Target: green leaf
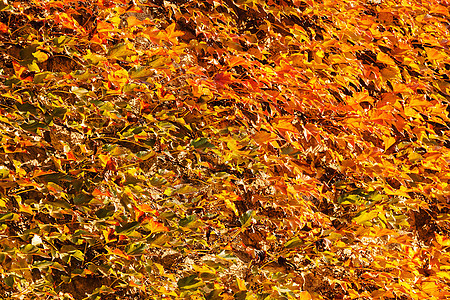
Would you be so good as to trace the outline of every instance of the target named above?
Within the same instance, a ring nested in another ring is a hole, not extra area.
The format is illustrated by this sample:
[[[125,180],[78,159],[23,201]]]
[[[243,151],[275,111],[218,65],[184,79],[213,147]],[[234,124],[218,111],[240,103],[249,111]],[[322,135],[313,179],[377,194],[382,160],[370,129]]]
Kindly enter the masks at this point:
[[[4,179],[8,177],[9,177],[9,173],[10,173],[8,168],[4,166],[0,166],[0,179]]]
[[[15,279],[13,275],[9,275],[9,276],[5,278],[5,281],[6,285],[10,287],[11,288],[13,288],[15,281]]]
[[[98,62],[106,60],[107,59],[103,56],[95,53],[93,53],[89,50],[87,50],[87,54],[83,56],[84,60],[85,58],[89,64],[94,64],[94,65],[98,64]]]
[[[11,212],[7,212],[9,213],[0,214],[0,222],[13,221],[15,221],[19,219],[19,216],[16,214]]]
[[[198,190],[197,188],[189,185],[183,185],[183,186],[175,191],[176,193],[181,194],[189,194],[197,192]]]
[[[30,113],[33,115],[37,115],[38,111],[38,108],[35,106],[27,102],[22,103],[24,104],[19,103],[15,103],[16,106],[19,111],[23,112]]]
[[[52,72],[40,72],[35,75],[33,79],[33,83],[38,84],[42,83],[46,77],[50,74],[52,74]]]
[[[51,261],[35,261],[32,266],[34,268],[36,268],[40,270],[45,269],[53,265],[53,262]]]
[[[22,253],[27,254],[33,253],[39,251],[39,249],[35,246],[31,244],[28,244],[26,245],[22,247],[21,246],[21,251]]]
[[[115,211],[115,209],[114,205],[109,205],[105,207],[98,210],[95,214],[99,219],[107,218],[108,217],[113,215]]]
[[[72,86],[71,88],[71,92],[75,94],[79,99],[84,99],[85,97],[89,92],[87,89],[81,88],[76,86]]]
[[[160,187],[166,184],[167,184],[167,180],[165,178],[161,177],[152,177],[151,179],[150,177],[149,183],[154,186],[156,187]]]
[[[128,248],[127,246],[126,253],[129,255],[137,255],[142,253],[146,248],[147,250],[147,245],[144,243],[133,243],[135,244],[131,244]]]
[[[62,36],[56,37],[53,39],[53,43],[58,47],[59,47],[71,41],[71,39],[70,37],[65,35],[60,35]]]
[[[178,288],[183,289],[194,289],[204,285],[203,281],[198,278],[197,275],[194,274],[183,278],[177,281]]]
[[[92,295],[101,294],[109,294],[117,292],[112,288],[108,286],[102,285],[100,288],[96,288],[93,293]]]
[[[36,132],[38,128],[42,128],[44,129],[48,127],[45,123],[40,122],[36,120],[34,120],[29,123],[25,123],[19,126],[23,129],[27,131],[34,132]]]
[[[76,259],[80,261],[84,261],[84,256],[83,252],[79,250],[73,246],[69,245],[65,245],[61,247],[60,252],[61,254],[65,254],[75,258]]]
[[[241,224],[242,227],[247,227],[251,225],[252,219],[255,215],[256,214],[255,211],[251,210],[249,210],[244,213],[244,214],[240,216],[239,220]]]
[[[224,298],[221,295],[221,293],[224,291],[219,289],[214,289],[214,290],[207,294],[207,295],[206,299],[209,300],[221,300]]]
[[[92,195],[83,193],[81,193],[74,197],[73,201],[75,205],[78,205],[85,204],[91,201],[94,197]]]
[[[304,245],[304,241],[301,239],[297,237],[295,237],[284,244],[285,248],[296,248],[301,246]]]
[[[195,147],[194,148],[198,149],[211,148],[215,148],[215,145],[211,144],[207,138],[203,137],[202,137],[191,141],[191,145]]]
[[[71,254],[73,257],[80,261],[84,261],[84,255],[82,251],[78,250],[77,250],[72,253]]]
[[[116,230],[115,228],[116,233],[123,235],[128,235],[132,233],[140,224],[139,222],[135,221],[133,222],[127,223],[122,226],[116,226]]]
[[[151,57],[152,60],[148,63],[149,67],[154,68],[162,67],[166,65],[166,58],[163,56],[159,55],[155,55]]]
[[[152,150],[148,151],[140,151],[136,153],[136,157],[137,157],[142,160],[146,160],[154,156],[155,156],[155,152]]]
[[[191,227],[188,225],[196,221],[197,219],[198,218],[194,215],[189,215],[191,216],[188,216],[184,218],[179,221],[179,226],[184,227]]]
[[[20,50],[19,54],[22,60],[34,60],[35,58],[33,55],[34,52],[35,54],[37,47],[40,45],[38,44],[33,44]]]
[[[75,71],[70,73],[70,75],[80,81],[86,81],[90,79],[96,75],[94,74],[93,74],[86,70],[77,70]]]

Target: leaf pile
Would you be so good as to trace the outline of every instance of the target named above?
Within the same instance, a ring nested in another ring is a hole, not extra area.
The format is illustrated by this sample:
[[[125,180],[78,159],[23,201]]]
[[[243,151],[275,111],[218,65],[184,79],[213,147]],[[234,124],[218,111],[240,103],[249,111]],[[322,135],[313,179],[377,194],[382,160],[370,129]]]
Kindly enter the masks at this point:
[[[450,14],[447,1],[301,1],[223,0],[211,1],[156,0],[20,1],[5,0],[0,3],[0,130],[1,141],[0,162],[0,297],[52,299],[392,299],[442,299],[450,296],[450,217],[450,118],[450,37]]]

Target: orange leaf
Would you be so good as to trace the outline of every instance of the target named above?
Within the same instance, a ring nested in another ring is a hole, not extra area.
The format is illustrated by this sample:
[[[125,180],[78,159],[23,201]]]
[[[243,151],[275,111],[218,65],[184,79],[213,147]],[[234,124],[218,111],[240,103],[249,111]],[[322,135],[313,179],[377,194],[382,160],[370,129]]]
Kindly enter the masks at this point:
[[[142,21],[133,16],[131,16],[127,18],[128,27],[134,27],[142,24]]]
[[[136,287],[142,290],[142,291],[146,291],[146,289],[145,285],[142,284],[138,284],[133,281],[130,281],[129,286],[134,287]]]
[[[248,63],[244,58],[240,57],[234,57],[230,59],[228,63],[229,67],[231,68],[237,65],[248,65]]]
[[[117,255],[118,256],[126,259],[130,259],[130,256],[126,255],[124,252],[117,248],[113,250],[112,253],[113,254]]]
[[[98,22],[97,23],[97,30],[99,33],[102,32],[107,32],[114,31],[114,25],[105,21],[100,21]]]
[[[76,160],[76,158],[73,153],[74,152],[70,151],[66,153],[67,157],[67,160]]]
[[[136,208],[141,211],[144,212],[148,212],[153,214],[157,214],[157,211],[150,206],[146,204],[141,204],[143,205],[137,205]]]
[[[436,296],[439,295],[439,289],[436,283],[432,281],[426,281],[422,283],[422,290],[427,293],[427,294]]]
[[[384,63],[388,65],[395,65],[395,63],[393,59],[388,55],[382,52],[379,52],[377,56],[377,61]]]
[[[5,33],[9,32],[8,31],[8,26],[1,22],[0,23],[0,32]]]
[[[80,26],[76,20],[71,16],[65,13],[59,13],[55,15],[55,22],[61,24],[63,27],[71,29],[76,31],[80,33],[85,33],[85,32],[84,28]]]
[[[445,59],[447,58],[447,56],[445,52],[442,52],[437,49],[433,48],[425,48],[427,55],[428,58],[432,60],[436,60]]]
[[[19,204],[19,211],[22,212],[28,213],[32,215],[36,215],[35,214],[32,209],[31,206],[27,205],[25,205]]]
[[[265,144],[276,139],[278,137],[273,133],[272,133],[264,131],[260,131],[253,136],[253,139],[259,144]]]
[[[408,92],[412,92],[412,90],[404,84],[400,83],[394,83],[393,86],[393,91],[396,93]]]
[[[21,65],[17,62],[14,61],[12,62],[15,73],[18,78],[22,78],[22,73],[28,70],[27,69],[27,68]]]
[[[106,196],[111,197],[111,195],[108,191],[104,192],[99,191],[101,190],[95,189],[94,190],[92,193],[93,196],[95,197],[102,196]]]
[[[308,294],[310,293],[306,291],[302,291],[300,294],[300,295],[299,299],[302,300],[311,300],[312,298],[310,294]]]
[[[440,5],[433,5],[432,4],[430,13],[433,13],[440,14],[444,15],[448,17],[449,16],[449,12],[447,7]]]
[[[169,229],[161,223],[157,222],[152,219],[149,219],[149,221],[146,227],[149,228],[152,233],[160,232],[165,231],[169,231]]]
[[[275,128],[281,131],[288,131],[296,133],[298,133],[298,132],[297,128],[293,126],[291,121],[290,118],[276,118],[278,119],[274,120],[274,123],[276,123]]]
[[[175,30],[176,23],[172,23],[172,24],[168,26],[165,30],[167,34],[167,37],[169,41],[175,44],[179,43],[178,42],[176,38],[184,35],[184,32]]]
[[[393,145],[396,141],[396,139],[395,138],[390,136],[391,137],[383,137],[383,139],[385,146],[385,151]]]

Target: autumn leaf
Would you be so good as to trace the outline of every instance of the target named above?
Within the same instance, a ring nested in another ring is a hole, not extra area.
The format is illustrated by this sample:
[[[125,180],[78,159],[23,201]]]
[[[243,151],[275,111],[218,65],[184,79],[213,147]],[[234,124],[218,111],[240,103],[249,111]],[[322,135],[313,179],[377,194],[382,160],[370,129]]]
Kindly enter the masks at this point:
[[[0,1],[2,53],[0,96],[0,216],[2,273],[8,298],[40,298],[55,295],[66,299],[99,298],[103,294],[148,299],[236,299],[449,298],[448,274],[449,256],[449,149],[448,12],[447,2],[411,1],[397,5],[383,1],[221,1],[131,1],[127,0],[41,1]]]
[[[54,15],[54,19],[57,24],[61,24],[63,27],[71,29],[76,31],[81,34],[85,34],[86,33],[83,27],[81,27],[75,19],[70,15],[66,13],[62,12],[61,13],[57,13]]]
[[[377,55],[377,61],[382,62],[380,63],[385,63],[385,64],[394,66],[396,65],[393,59],[388,55],[382,52],[379,52]]]
[[[166,33],[166,36],[164,36],[164,39],[166,39],[172,43],[173,44],[177,45],[178,43],[177,37],[183,36],[184,34],[184,32],[176,30],[175,27],[176,27],[176,23],[172,23],[165,29]]]
[[[9,32],[8,31],[8,26],[3,23],[0,22],[0,32],[5,33]]]
[[[158,222],[152,219],[149,219],[144,226],[145,228],[153,233],[155,233],[169,231],[169,228]]]
[[[231,74],[226,72],[219,72],[221,73],[217,73],[214,78],[215,82],[220,86],[223,86],[229,84],[233,82],[233,79]]]

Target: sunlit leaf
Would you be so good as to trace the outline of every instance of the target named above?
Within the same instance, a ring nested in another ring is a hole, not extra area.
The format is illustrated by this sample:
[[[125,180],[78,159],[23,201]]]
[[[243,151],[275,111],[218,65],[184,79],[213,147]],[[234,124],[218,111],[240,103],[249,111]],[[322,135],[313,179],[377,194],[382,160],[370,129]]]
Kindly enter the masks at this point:
[[[178,280],[177,284],[178,288],[183,289],[194,289],[204,285],[204,284],[195,274],[183,278],[179,280]]]

